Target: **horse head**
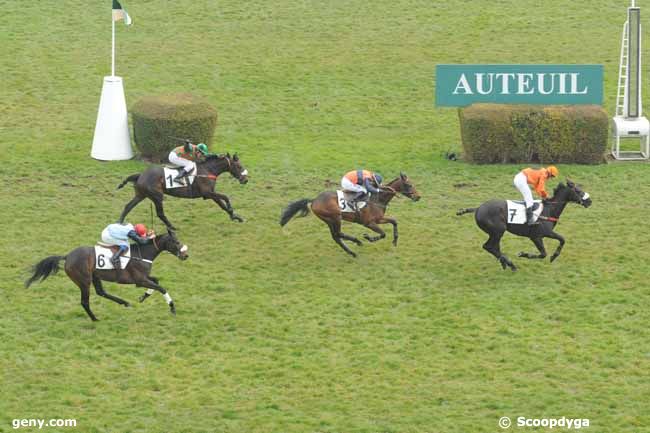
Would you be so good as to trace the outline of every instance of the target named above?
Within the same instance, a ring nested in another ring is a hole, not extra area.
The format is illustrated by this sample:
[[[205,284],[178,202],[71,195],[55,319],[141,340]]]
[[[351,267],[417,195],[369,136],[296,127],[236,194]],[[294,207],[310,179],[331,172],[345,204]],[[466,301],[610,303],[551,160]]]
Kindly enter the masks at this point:
[[[176,236],[174,231],[168,229],[168,233],[160,236],[153,240],[157,240],[157,247],[161,250],[167,251],[176,256],[181,260],[185,260],[189,257],[188,252],[188,247],[178,240]]]
[[[571,179],[567,178],[566,181],[566,186],[562,183],[559,184],[554,191],[554,196],[562,195],[564,196],[563,200],[572,202],[577,203],[587,208],[592,205],[592,200],[587,192],[583,191],[581,186],[574,183]]]
[[[244,168],[236,152],[231,159],[231,163],[230,166],[229,171],[233,177],[237,179],[241,184],[246,184],[248,181],[248,170]],[[229,154],[226,155],[229,157]]]
[[[413,201],[417,201],[421,198],[419,194],[405,173],[400,172],[400,177],[391,182],[388,186],[390,186],[395,192],[400,193],[407,197]]]

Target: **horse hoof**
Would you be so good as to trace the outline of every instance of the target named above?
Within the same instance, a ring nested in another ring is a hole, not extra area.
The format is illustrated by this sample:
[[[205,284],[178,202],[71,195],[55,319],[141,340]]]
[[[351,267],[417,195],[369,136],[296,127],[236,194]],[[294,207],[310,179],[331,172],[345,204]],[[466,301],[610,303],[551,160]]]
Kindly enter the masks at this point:
[[[127,301],[124,305],[125,308],[127,308],[131,307],[131,303],[130,305]]]
[[[551,263],[554,262],[555,259],[557,259],[558,255],[553,255],[552,257],[551,255],[550,261]]]
[[[144,296],[140,296],[138,299],[139,303],[140,303],[144,302],[147,297],[148,296],[142,295]]]
[[[526,253],[524,252],[519,252],[517,255],[517,257],[526,257]]]
[[[372,238],[367,234],[365,234],[363,235],[366,240],[370,242],[373,242]]]

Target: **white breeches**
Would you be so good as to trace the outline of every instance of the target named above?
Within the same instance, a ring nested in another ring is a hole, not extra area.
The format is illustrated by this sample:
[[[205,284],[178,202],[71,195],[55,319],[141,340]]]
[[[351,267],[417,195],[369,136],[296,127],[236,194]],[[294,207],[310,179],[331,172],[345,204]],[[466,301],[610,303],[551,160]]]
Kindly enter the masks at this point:
[[[121,240],[111,237],[108,231],[108,228],[106,228],[102,231],[101,236],[101,241],[109,245],[128,246],[128,241],[126,240]]]
[[[515,176],[513,184],[519,190],[522,195],[525,202],[527,208],[533,206],[534,202],[533,198],[532,193],[528,184],[526,175],[522,171]]]
[[[352,182],[347,178],[343,177],[341,181],[341,186],[344,191],[357,192],[362,192],[367,193],[367,191],[365,187],[361,185],[356,184]]]
[[[193,169],[195,165],[193,161],[179,157],[174,151],[170,152],[170,153],[168,158],[171,163],[182,167],[188,172],[189,172]]]

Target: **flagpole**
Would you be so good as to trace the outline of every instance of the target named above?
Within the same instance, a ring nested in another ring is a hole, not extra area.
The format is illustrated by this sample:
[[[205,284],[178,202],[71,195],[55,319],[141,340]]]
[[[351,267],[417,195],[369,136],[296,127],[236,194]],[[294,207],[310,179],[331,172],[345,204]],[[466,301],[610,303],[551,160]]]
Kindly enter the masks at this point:
[[[112,13],[111,11],[112,32],[112,51],[111,68],[111,72],[112,70],[111,76],[115,76],[115,21],[113,18]]]

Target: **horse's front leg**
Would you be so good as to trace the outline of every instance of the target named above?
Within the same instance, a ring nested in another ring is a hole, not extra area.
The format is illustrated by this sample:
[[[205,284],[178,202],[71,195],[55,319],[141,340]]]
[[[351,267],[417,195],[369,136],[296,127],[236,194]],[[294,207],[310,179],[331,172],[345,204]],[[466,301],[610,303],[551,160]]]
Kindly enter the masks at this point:
[[[382,239],[386,237],[386,233],[375,223],[371,222],[367,224],[364,226],[379,234],[378,236],[371,237],[366,233],[365,232],[364,237],[367,241],[371,242],[375,242]]]
[[[147,298],[151,296],[155,291],[154,289],[147,289],[143,295],[138,299],[140,303],[144,302]],[[151,276],[147,277],[156,284],[159,284],[159,280],[155,277]]]
[[[148,277],[144,277],[144,279],[135,283],[139,287],[145,287],[149,289],[155,290],[161,293],[166,301],[170,308],[170,312],[175,315],[176,311],[174,303],[171,297],[166,289],[156,283]],[[147,290],[146,293],[150,294],[153,293],[151,290]],[[145,299],[141,299],[142,302]]]
[[[377,222],[380,224],[390,223],[393,227],[393,245],[396,246],[397,244],[398,238],[398,234],[397,221],[393,218],[387,217],[383,217]]]
[[[560,254],[565,244],[565,240],[562,236],[557,233],[553,231],[551,231],[547,236],[547,237],[558,240],[559,244],[557,248],[550,258],[550,261],[553,262]]]
[[[535,254],[531,254],[524,252],[520,252],[517,257],[521,257],[531,259],[544,259],[547,255],[543,242],[543,238],[533,238],[535,239],[531,239],[531,240],[535,245],[539,251],[541,253],[537,255]]]
[[[231,220],[241,222],[245,221],[240,216],[235,213],[231,205],[229,198],[225,195],[214,192],[211,192],[203,196],[204,200],[210,198],[220,206],[225,212],[229,214]]]

